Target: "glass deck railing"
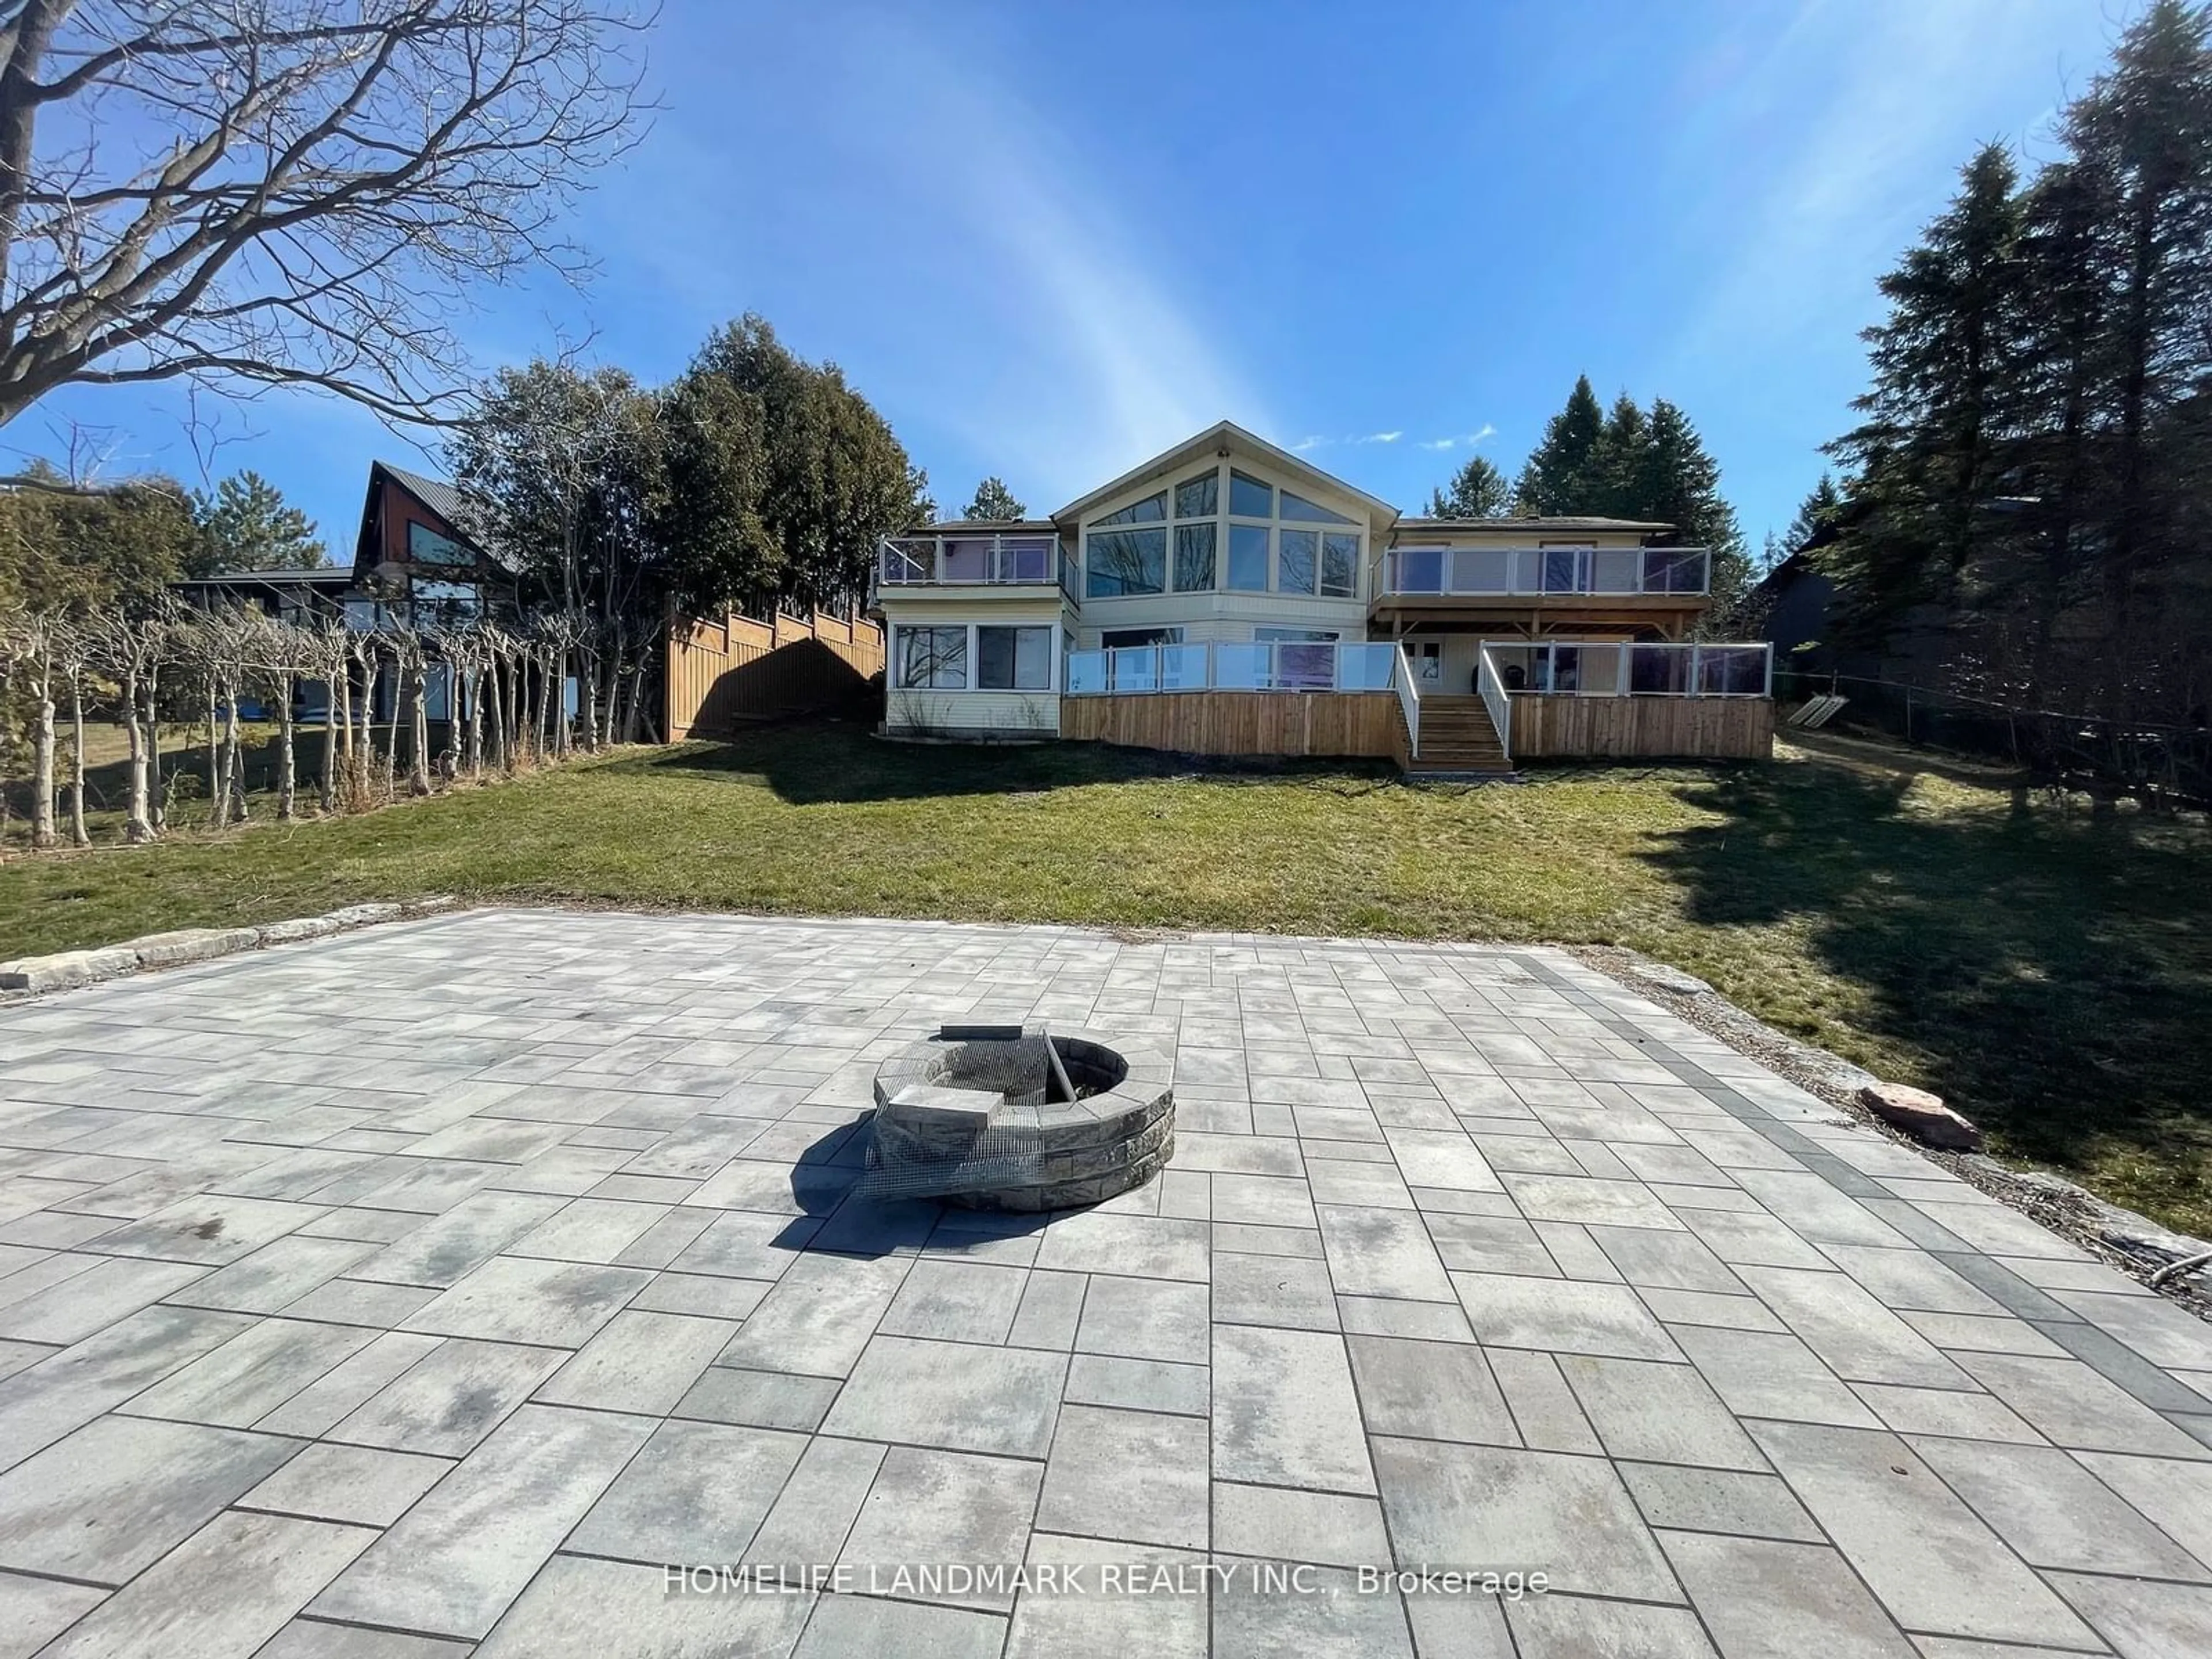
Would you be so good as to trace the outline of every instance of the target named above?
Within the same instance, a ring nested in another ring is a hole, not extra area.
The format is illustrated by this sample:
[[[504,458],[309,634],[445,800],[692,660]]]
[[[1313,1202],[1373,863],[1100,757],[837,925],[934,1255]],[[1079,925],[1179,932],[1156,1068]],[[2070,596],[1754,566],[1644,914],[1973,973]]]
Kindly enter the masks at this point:
[[[1386,692],[1391,690],[1395,647],[1392,644],[1283,641],[1169,644],[1072,652],[1066,658],[1065,689],[1067,695],[1123,695],[1180,691],[1225,690],[1330,692]]]
[[[1710,591],[1710,552],[1703,548],[1400,548],[1389,550],[1383,564],[1383,593],[1393,596],[1703,595]]]

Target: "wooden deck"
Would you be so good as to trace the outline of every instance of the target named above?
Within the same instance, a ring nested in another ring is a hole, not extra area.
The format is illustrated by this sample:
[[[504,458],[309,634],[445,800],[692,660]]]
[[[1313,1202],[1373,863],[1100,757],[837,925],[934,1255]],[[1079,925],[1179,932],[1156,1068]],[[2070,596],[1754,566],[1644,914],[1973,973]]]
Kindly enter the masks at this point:
[[[1097,741],[1199,755],[1397,757],[1404,753],[1403,722],[1395,695],[1389,693],[1325,693],[1207,691],[1130,696],[1064,696],[1060,707],[1060,734],[1064,738]]]
[[[1774,704],[1770,699],[1748,697],[1585,696],[1518,693],[1511,695],[1511,730],[1509,746],[1513,761],[1558,757],[1625,758],[1696,757],[1766,759],[1771,757],[1775,723]]]

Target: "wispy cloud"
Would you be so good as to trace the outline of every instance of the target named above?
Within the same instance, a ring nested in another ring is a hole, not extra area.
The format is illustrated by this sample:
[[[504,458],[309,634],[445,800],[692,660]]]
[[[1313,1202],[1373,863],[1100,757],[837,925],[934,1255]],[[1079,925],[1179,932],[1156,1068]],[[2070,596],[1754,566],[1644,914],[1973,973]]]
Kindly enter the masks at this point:
[[[1486,422],[1474,431],[1462,434],[1449,434],[1437,439],[1417,441],[1417,447],[1433,452],[1449,451],[1458,447],[1473,447],[1495,434],[1497,429],[1493,424]]]
[[[1285,447],[1296,453],[1303,453],[1338,445],[1350,446],[1394,445],[1406,435],[1402,428],[1340,437],[1315,434],[1304,437]]]
[[[1293,453],[1304,453],[1327,447],[1334,441],[1322,435],[1307,435],[1287,446]]]
[[[1401,429],[1373,433],[1352,441],[1359,444],[1394,444],[1405,435]]]

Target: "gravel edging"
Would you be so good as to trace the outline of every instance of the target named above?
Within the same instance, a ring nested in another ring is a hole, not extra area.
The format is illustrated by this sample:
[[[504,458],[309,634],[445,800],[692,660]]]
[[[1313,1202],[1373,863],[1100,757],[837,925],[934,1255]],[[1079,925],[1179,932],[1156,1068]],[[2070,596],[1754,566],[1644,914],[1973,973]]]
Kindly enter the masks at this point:
[[[1701,980],[1626,947],[1576,945],[1558,947],[1735,1049],[1765,1065],[1875,1133],[1911,1150],[2141,1282],[2172,1261],[2212,1251],[2212,1243],[2170,1231],[2148,1218],[2108,1203],[2072,1181],[2045,1171],[2014,1169],[1984,1153],[1943,1151],[1919,1141],[1873,1115],[1856,1098],[1860,1087],[1881,1080],[1860,1066],[1776,1030],[1736,1006]],[[2212,1281],[2201,1273],[2178,1276],[2153,1289],[2212,1321]]]
[[[149,935],[113,945],[0,961],[0,1001],[74,988],[148,970],[209,960],[244,951],[325,937],[385,921],[413,918],[453,908],[458,902],[452,895],[437,895],[402,901],[355,904],[324,915],[250,927],[181,929]]]

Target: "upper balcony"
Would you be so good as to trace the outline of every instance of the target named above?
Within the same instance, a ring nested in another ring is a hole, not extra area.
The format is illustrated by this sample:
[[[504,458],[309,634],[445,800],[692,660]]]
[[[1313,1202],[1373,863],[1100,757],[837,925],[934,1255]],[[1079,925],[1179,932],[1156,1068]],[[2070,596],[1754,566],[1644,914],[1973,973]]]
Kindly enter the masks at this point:
[[[1073,563],[1053,532],[1023,530],[1007,532],[954,532],[886,538],[880,543],[875,574],[878,591],[961,586],[1058,586],[1072,599],[1076,590]]]
[[[1376,571],[1372,612],[1429,619],[1535,610],[1633,616],[1651,612],[1696,612],[1708,605],[1711,590],[1710,550],[1692,547],[1409,547],[1385,550]]]

